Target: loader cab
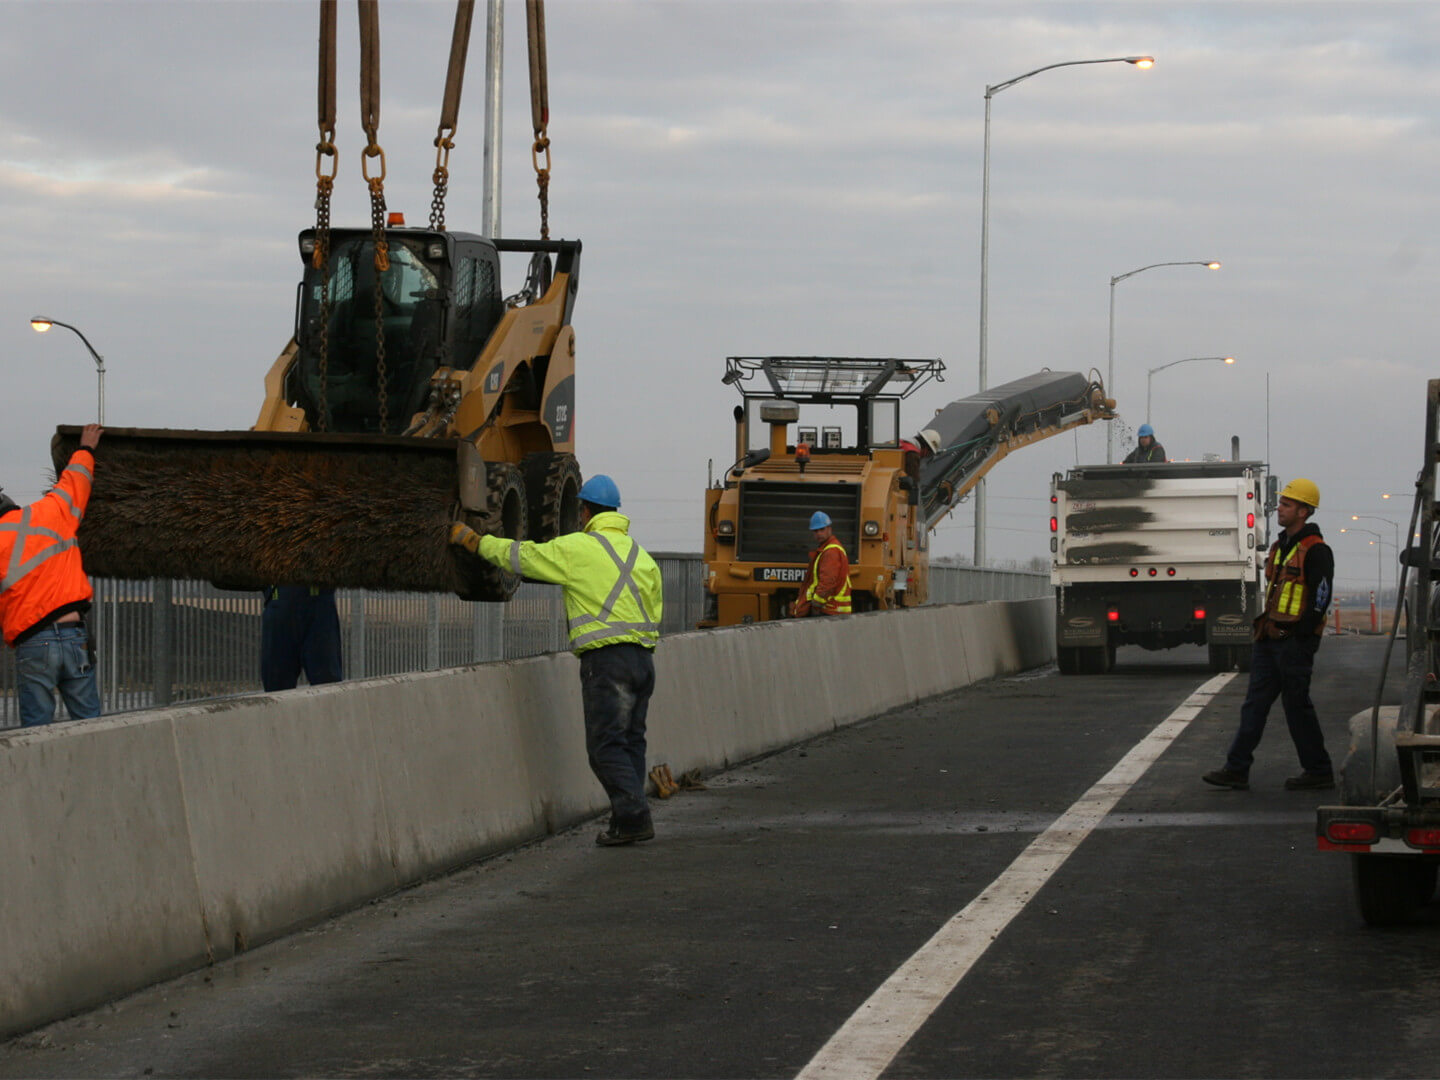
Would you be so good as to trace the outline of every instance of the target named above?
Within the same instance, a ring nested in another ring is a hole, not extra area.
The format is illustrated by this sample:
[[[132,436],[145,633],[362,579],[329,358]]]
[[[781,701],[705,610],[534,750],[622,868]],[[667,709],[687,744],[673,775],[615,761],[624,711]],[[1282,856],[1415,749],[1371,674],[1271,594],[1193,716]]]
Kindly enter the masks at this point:
[[[367,229],[332,229],[330,236],[328,307],[322,299],[322,271],[313,267],[314,229],[301,232],[298,243],[305,268],[297,300],[295,335],[298,353],[287,382],[287,399],[305,410],[312,428],[318,428],[322,404],[328,414],[325,427],[334,432],[381,433],[382,385],[380,363],[383,342],[385,429],[390,434],[402,433],[415,413],[425,408],[430,377],[439,366],[467,369],[475,362],[504,311],[499,282],[499,257],[493,243],[476,235],[401,228],[386,229],[390,265],[382,272],[376,271],[372,233]]]

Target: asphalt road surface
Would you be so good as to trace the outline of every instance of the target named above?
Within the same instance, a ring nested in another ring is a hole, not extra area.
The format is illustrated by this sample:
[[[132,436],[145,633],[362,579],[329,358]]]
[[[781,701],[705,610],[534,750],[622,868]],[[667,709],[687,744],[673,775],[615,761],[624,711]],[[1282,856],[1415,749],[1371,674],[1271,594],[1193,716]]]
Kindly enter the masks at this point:
[[[1153,654],[1123,648],[1113,675],[1061,678],[1052,668],[983,684],[849,728],[708,779],[708,788],[656,804],[657,840],[631,849],[596,849],[594,823],[387,899],[278,942],[0,1046],[0,1076],[987,1077],[1221,1077],[1436,1076],[1440,1062],[1440,909],[1424,908],[1409,927],[1377,932],[1362,925],[1350,891],[1348,856],[1315,850],[1314,808],[1333,794],[1283,791],[1283,778],[1299,771],[1278,704],[1245,793],[1207,787],[1198,777],[1222,762],[1246,682],[1239,674],[1211,698],[1193,694],[1212,680],[1199,649]],[[1384,641],[1330,638],[1320,651],[1314,695],[1338,766],[1349,716],[1371,704]]]

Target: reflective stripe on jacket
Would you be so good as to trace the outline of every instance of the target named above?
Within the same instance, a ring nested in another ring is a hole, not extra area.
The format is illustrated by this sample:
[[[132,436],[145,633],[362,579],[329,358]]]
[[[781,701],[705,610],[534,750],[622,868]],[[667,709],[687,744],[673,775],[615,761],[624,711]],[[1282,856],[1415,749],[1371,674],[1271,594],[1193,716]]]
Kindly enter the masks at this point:
[[[1299,538],[1282,559],[1282,540],[1277,540],[1273,545],[1266,563],[1266,576],[1268,583],[1264,618],[1282,627],[1298,622],[1311,603],[1311,585],[1304,572],[1306,554],[1312,547],[1323,542],[1323,537],[1317,533]],[[1323,622],[1317,625],[1316,632],[1323,633]]]
[[[828,614],[848,614],[852,612],[848,557],[842,544],[833,536],[812,554],[812,562],[802,596],[811,606],[818,605]],[[822,574],[822,561],[828,552],[835,552],[829,559],[831,573]],[[838,565],[839,586],[835,588],[832,574],[836,573],[836,561]],[[821,591],[828,587],[834,591]]]
[[[609,510],[591,518],[584,531],[563,535],[545,543],[509,540],[488,535],[480,539],[479,554],[497,566],[536,580],[559,584],[563,587],[571,647],[577,654],[607,645],[631,643],[654,649],[658,641],[663,602],[661,572],[651,556],[628,534],[629,518]]]
[[[95,461],[90,451],[82,449],[74,452],[54,487],[38,501],[0,516],[0,622],[6,642],[13,645],[18,636],[67,607],[72,609],[93,597],[93,590],[84,571],[76,535],[90,497]]]

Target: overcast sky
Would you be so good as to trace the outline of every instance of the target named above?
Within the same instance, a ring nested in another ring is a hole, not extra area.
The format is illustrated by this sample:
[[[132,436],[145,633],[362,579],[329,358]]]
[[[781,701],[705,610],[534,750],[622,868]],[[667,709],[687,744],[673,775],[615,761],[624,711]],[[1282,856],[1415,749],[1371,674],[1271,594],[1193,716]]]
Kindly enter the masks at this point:
[[[984,88],[1050,63],[1150,53],[1153,70],[1110,63],[1049,70],[993,98],[989,353],[991,385],[1041,369],[1106,369],[1110,279],[1151,263],[1218,259],[1224,268],[1158,267],[1116,286],[1115,381],[1122,451],[1144,417],[1148,369],[1179,359],[1233,354],[1237,363],[1190,362],[1154,376],[1153,423],[1173,458],[1227,452],[1232,434],[1283,477],[1314,478],[1343,583],[1375,581],[1375,549],[1340,525],[1396,533],[1387,522],[1348,520],[1353,512],[1408,522],[1408,493],[1421,461],[1426,379],[1437,370],[1440,6],[1428,3],[983,3],[550,0],[547,6],[552,140],[551,235],[584,241],[576,324],[580,464],[616,477],[636,535],[652,550],[698,550],[707,460],[729,464],[735,391],[719,384],[725,356],[776,353],[942,357],[948,378],[907,403],[905,430],[977,386]],[[53,427],[95,418],[95,367],[74,335],[32,333],[29,316],[45,314],[80,326],[106,359],[109,425],[233,429],[254,424],[267,368],[288,339],[300,266],[294,234],[313,223],[317,5],[307,0],[148,3],[0,0],[0,197],[9,252],[0,264],[0,364],[5,384],[0,481],[21,502],[44,490]],[[389,205],[424,223],[453,4],[382,2],[382,117]],[[991,473],[989,553],[996,560],[1045,554],[1049,474],[1106,455],[1099,426],[1023,449]],[[507,0],[503,223],[505,236],[537,237],[521,0]],[[484,29],[480,0],[452,171],[450,227],[481,229]],[[354,4],[341,3],[338,224],[364,224]],[[969,554],[974,528],[968,504],[938,529],[936,554]]]

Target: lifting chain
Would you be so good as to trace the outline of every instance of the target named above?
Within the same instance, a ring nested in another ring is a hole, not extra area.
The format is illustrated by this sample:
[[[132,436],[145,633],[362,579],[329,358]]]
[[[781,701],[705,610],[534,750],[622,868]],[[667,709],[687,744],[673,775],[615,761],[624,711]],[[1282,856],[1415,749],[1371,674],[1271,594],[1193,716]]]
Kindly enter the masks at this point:
[[[543,0],[526,0],[532,115],[532,124],[535,138],[532,147],[532,162],[536,175],[541,218],[540,236],[542,240],[549,240],[548,209],[548,191],[550,179],[550,141],[548,137],[548,87]]]
[[[328,431],[328,376],[330,305],[330,204],[334,180],[338,170],[338,156],[335,144],[335,55],[336,0],[320,0],[318,115],[320,137],[316,147],[316,177],[317,181],[315,245],[311,265],[320,272],[320,324],[319,391],[317,426],[320,432]],[[330,160],[327,173],[325,162],[327,156]]]
[[[380,434],[388,433],[388,405],[384,323],[383,276],[390,268],[385,230],[387,212],[383,188],[386,171],[385,155],[377,140],[380,109],[378,0],[359,0],[361,51],[360,73],[362,126],[367,137],[367,144],[362,153],[362,174],[369,187],[375,276],[374,303],[376,330],[376,363]],[[368,163],[373,158],[379,158],[378,174],[371,176]]]
[[[437,150],[435,170],[432,177],[434,185],[429,223],[432,230],[445,231],[445,201],[449,176],[448,165],[450,151],[454,148],[453,137],[456,129],[474,5],[474,0],[458,0],[440,122],[434,142]]]

